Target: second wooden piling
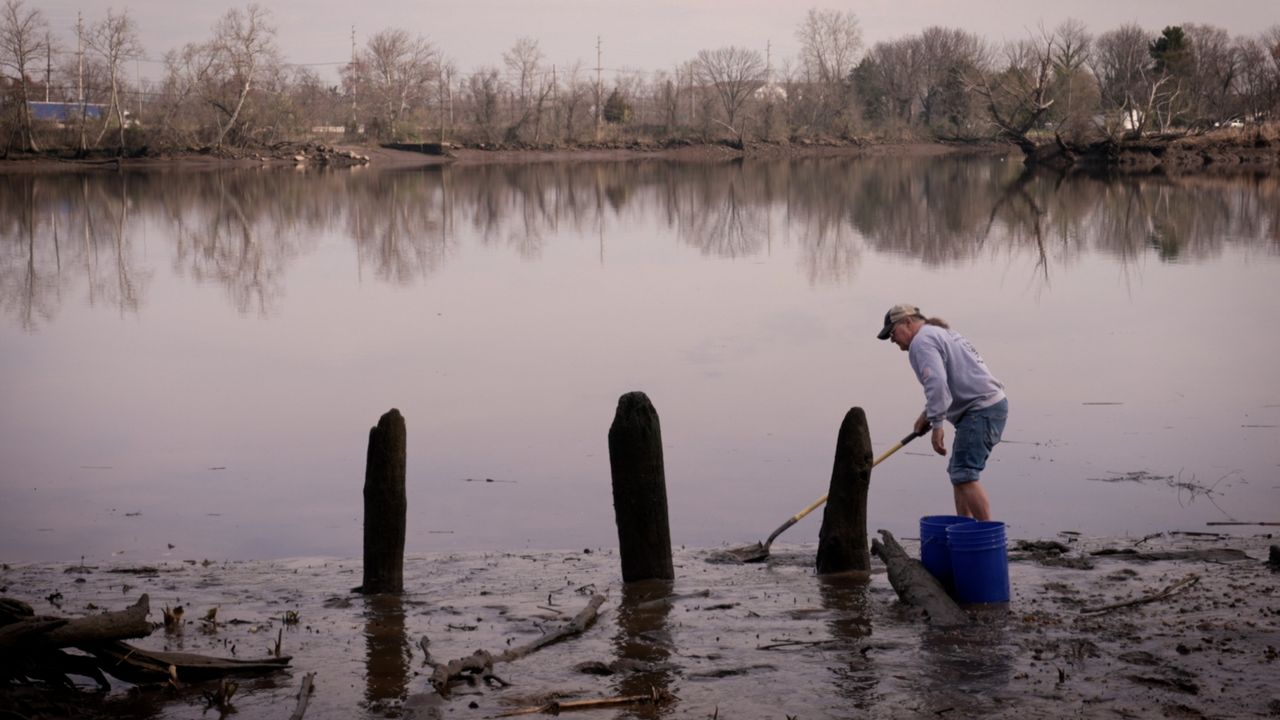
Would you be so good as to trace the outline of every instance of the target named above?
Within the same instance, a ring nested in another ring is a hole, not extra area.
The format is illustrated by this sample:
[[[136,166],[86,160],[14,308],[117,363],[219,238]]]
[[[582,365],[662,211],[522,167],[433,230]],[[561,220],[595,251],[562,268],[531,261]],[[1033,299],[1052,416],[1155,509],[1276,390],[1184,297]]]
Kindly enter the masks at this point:
[[[817,560],[817,573],[824,574],[852,571],[869,571],[871,566],[867,530],[867,500],[872,466],[874,462],[865,412],[856,406],[846,414],[839,431],[832,475],[820,533]]]

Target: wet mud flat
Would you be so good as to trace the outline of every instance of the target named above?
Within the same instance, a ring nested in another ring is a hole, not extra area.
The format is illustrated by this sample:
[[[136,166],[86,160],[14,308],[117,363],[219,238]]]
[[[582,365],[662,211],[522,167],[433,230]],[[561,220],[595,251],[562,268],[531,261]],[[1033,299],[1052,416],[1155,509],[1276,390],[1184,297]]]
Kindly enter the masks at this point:
[[[486,718],[519,711],[538,717],[559,703],[562,715],[619,718],[857,718],[1280,717],[1280,576],[1266,564],[1272,536],[1228,537],[1171,534],[1153,538],[1109,540],[1063,535],[1048,541],[1010,543],[1012,599],[1008,606],[973,608],[971,627],[937,629],[898,600],[879,564],[870,577],[816,577],[813,546],[778,546],[765,564],[720,564],[718,549],[677,549],[675,582],[622,586],[616,551],[440,554],[406,559],[404,596],[359,596],[349,591],[361,581],[359,561],[327,559],[247,562],[172,561],[156,565],[5,565],[0,572],[0,595],[26,601],[40,614],[71,616],[124,608],[147,592],[157,625],[163,608],[184,607],[183,620],[176,628],[157,627],[138,647],[252,659],[279,652],[292,657],[288,671],[241,679],[231,702],[237,718],[289,717],[304,674],[316,673],[305,718]],[[207,701],[210,683],[138,688],[112,680],[112,691],[96,694],[88,679],[80,692],[51,694],[13,686],[0,689],[0,705],[13,717],[122,717],[201,718],[231,715]],[[454,685],[447,699],[432,689],[422,641],[438,662],[525,644],[568,623],[596,595],[606,596],[594,622],[581,633],[512,662],[494,665],[492,679]],[[574,704],[608,699],[618,703],[575,709]]]

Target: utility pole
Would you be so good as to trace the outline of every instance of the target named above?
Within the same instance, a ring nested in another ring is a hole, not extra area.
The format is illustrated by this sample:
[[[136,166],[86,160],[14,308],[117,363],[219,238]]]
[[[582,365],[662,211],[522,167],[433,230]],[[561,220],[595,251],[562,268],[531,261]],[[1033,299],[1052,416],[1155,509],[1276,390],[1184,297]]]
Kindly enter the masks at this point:
[[[602,60],[603,56],[600,52],[600,36],[596,34],[595,39],[595,141],[600,142],[600,136],[600,105],[604,104],[604,84],[603,77],[604,69]]]
[[[78,121],[79,129],[79,150],[83,153],[87,148],[87,141],[85,131],[85,117],[86,111],[84,89],[83,27],[82,14],[77,12],[77,56],[78,60],[77,81],[77,101],[79,105]]]
[[[688,72],[689,80],[689,118],[690,128],[695,124],[696,109],[695,86],[696,68],[690,63]]]
[[[771,41],[767,41],[766,48],[766,87],[772,84],[771,65]]]
[[[51,70],[52,72],[51,54],[50,33],[46,30],[46,44],[47,60],[45,90],[45,103],[51,102],[50,101]]]
[[[349,75],[352,84],[350,89],[351,97],[351,117],[350,124],[352,133],[358,133],[357,117],[356,86],[357,79],[354,75],[356,68],[356,26],[353,24],[351,28],[351,56],[350,63],[352,72]]]

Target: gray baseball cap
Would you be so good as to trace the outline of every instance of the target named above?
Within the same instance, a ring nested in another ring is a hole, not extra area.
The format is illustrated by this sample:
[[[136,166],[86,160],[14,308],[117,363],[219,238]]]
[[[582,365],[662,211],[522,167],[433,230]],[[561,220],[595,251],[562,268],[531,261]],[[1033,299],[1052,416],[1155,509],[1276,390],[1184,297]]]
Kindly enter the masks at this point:
[[[894,324],[909,317],[923,316],[917,306],[910,304],[899,304],[891,307],[884,317],[884,324],[882,329],[877,336],[879,340],[888,340]]]

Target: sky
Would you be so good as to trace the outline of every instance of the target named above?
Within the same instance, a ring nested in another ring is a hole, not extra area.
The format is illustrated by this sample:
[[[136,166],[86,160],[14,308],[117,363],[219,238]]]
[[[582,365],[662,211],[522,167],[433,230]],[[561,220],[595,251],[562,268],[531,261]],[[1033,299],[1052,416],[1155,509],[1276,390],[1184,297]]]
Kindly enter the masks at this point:
[[[1021,39],[1042,26],[1050,28],[1071,17],[1082,21],[1096,34],[1133,22],[1155,33],[1167,25],[1191,22],[1218,25],[1234,35],[1254,35],[1280,22],[1280,0],[976,0],[860,0],[856,2],[789,2],[782,0],[392,0],[263,0],[258,3],[270,10],[278,31],[277,42],[287,62],[309,65],[324,77],[336,77],[338,67],[350,57],[353,28],[358,45],[380,30],[396,26],[427,37],[465,74],[486,65],[502,66],[502,56],[521,36],[536,39],[548,63],[563,68],[580,61],[585,69],[596,66],[597,38],[605,74],[622,70],[667,71],[703,50],[736,45],[768,52],[775,68],[799,53],[794,31],[810,7],[854,12],[861,23],[865,45],[915,34],[932,25],[964,29],[993,42]],[[226,0],[27,0],[28,7],[40,7],[65,47],[75,48],[74,28],[78,11],[88,24],[103,17],[108,8],[127,9],[135,18],[150,59],[137,68],[142,77],[157,78],[163,68],[159,62],[165,51],[207,38],[214,23],[226,10],[248,4]]]

